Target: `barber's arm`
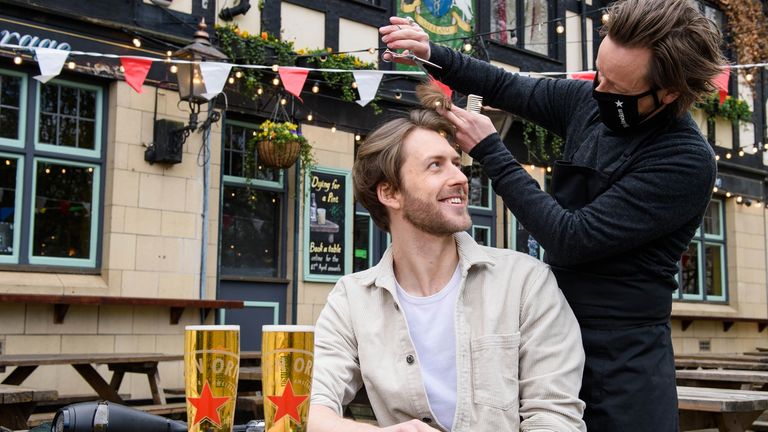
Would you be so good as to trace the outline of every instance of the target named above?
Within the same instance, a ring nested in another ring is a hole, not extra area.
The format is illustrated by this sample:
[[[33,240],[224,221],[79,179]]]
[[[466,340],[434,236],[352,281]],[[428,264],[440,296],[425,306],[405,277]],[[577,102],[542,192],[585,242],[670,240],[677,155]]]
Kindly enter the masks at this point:
[[[545,431],[570,432],[584,432],[587,428],[582,420],[584,404],[578,397],[581,385],[584,362],[584,353],[578,324],[575,317],[558,287],[554,276],[547,266],[541,266],[540,273],[523,290],[521,313],[519,364],[520,432]]]
[[[382,430],[388,432],[436,432],[436,430],[417,420],[407,422],[385,428],[381,428],[342,418],[342,407],[350,402],[363,385],[359,362],[356,337],[350,314],[350,307],[345,287],[342,279],[329,295],[326,304],[315,326],[315,354],[313,370],[313,380],[308,425],[308,432],[365,432]]]

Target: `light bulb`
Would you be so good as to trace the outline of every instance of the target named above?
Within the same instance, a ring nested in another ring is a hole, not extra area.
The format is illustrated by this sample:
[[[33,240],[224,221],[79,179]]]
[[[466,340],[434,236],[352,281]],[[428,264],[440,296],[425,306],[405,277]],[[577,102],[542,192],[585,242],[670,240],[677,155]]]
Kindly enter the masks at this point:
[[[119,70],[121,73],[125,73],[125,69],[123,65],[120,65]]]
[[[314,93],[318,93],[320,89],[318,84],[316,83],[314,83],[311,90]]]
[[[468,52],[472,50],[472,44],[468,42],[465,42],[463,45],[463,50],[466,52]]]
[[[551,173],[552,172],[552,168],[548,166],[546,169],[547,174],[548,173]]]
[[[368,49],[368,53],[372,55],[375,54],[376,50],[376,48],[375,47],[371,47]]]
[[[714,188],[713,186],[713,193],[717,193],[719,189],[717,189],[719,188],[715,186]]]
[[[736,202],[738,203],[742,203],[743,201],[743,197],[739,196],[736,197]]]
[[[278,72],[279,70],[279,65],[275,64],[273,64],[272,67],[272,71],[274,72]]]
[[[727,198],[729,198],[733,195],[729,192],[725,192],[727,193],[725,194]]]
[[[336,127],[335,125],[331,127],[331,132],[334,133],[336,132]]]
[[[243,75],[241,71],[238,70],[237,72],[236,70],[235,77],[239,79],[243,76],[241,75]]]
[[[732,156],[730,152],[726,153],[725,157],[727,158],[725,159],[731,159]]]
[[[17,54],[14,58],[13,62],[15,63],[13,64],[20,65],[22,62],[22,56]]]
[[[360,141],[361,139],[361,135],[359,134],[355,134],[355,141]]]
[[[747,73],[745,76],[746,81],[751,82],[753,79],[753,75],[751,73]]]
[[[716,161],[719,161],[720,159],[720,155],[716,155],[715,157]]]
[[[171,52],[173,51],[170,50],[166,51],[166,55],[167,57],[171,57],[173,53]]]
[[[311,122],[312,120],[313,122],[313,114],[311,113],[309,113],[307,117],[307,121]]]
[[[559,35],[560,34],[564,33],[565,29],[565,27],[560,23],[558,23],[556,27],[556,31]]]
[[[402,97],[402,93],[398,92],[394,94],[396,95],[394,96],[396,100],[400,100]]]
[[[278,84],[279,86],[280,82],[279,78],[275,77],[272,81],[273,85],[277,86]]]
[[[358,87],[357,82],[355,81],[353,81],[351,85],[351,86],[353,89],[357,89]]]
[[[228,79],[228,83],[230,84],[234,84],[235,83],[235,79],[233,77],[229,77]]]
[[[76,63],[73,61],[69,61],[68,64],[68,68],[71,69],[75,69],[76,67]]]
[[[608,22],[610,20],[610,16],[607,12],[603,13],[603,14],[601,19],[604,24]]]
[[[141,39],[137,37],[134,37],[132,40],[133,45],[138,48],[140,48],[142,45]]]
[[[742,157],[744,156],[745,152],[744,153],[743,149],[740,149],[738,153],[739,156]]]
[[[175,65],[171,65],[170,70],[171,73],[176,74],[178,70],[178,67],[174,64]]]
[[[287,104],[287,100],[286,98],[282,98],[280,102],[283,106]]]
[[[264,94],[263,93],[263,90],[260,86],[257,90],[257,94],[260,95]]]

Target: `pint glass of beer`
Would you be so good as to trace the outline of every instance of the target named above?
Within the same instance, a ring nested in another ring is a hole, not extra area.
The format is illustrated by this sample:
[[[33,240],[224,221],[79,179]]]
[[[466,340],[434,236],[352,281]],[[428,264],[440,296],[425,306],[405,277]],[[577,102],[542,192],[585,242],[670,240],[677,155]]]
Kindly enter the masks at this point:
[[[311,391],[314,342],[314,327],[295,325],[264,325],[262,329],[262,388],[264,396],[265,432],[303,432],[307,430],[307,418],[309,410],[309,399]]]
[[[185,326],[185,351],[184,355],[185,373],[185,386],[188,428],[189,432],[231,432],[233,427],[239,366],[239,325],[203,325],[199,326]]]

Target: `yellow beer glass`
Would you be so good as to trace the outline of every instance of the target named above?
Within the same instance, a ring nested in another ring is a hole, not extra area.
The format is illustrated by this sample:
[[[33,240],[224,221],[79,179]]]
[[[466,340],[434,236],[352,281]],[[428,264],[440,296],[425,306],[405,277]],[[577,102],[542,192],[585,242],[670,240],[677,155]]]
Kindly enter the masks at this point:
[[[307,430],[307,420],[311,390],[314,343],[314,327],[297,325],[264,325],[262,329],[262,388],[264,396],[265,432],[303,432]]]
[[[185,386],[188,428],[189,432],[231,432],[233,427],[239,368],[240,347],[239,340],[240,328],[236,325],[199,325],[201,326],[185,326],[184,362],[185,366]]]

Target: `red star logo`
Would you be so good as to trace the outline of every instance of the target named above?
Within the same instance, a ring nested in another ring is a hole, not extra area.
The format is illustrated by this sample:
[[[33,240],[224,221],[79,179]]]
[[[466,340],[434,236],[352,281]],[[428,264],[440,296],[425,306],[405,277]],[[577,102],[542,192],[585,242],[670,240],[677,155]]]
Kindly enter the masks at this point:
[[[277,411],[275,415],[274,422],[276,422],[287,415],[294,419],[296,423],[301,423],[300,416],[298,410],[299,406],[303,404],[308,398],[308,395],[294,395],[292,384],[289,379],[281,396],[267,396],[268,400],[277,407]]]
[[[200,396],[196,398],[188,397],[187,399],[196,409],[193,425],[196,425],[206,418],[218,427],[221,427],[221,420],[218,411],[219,408],[230,400],[230,397],[214,397],[211,392],[208,382],[206,381]]]

